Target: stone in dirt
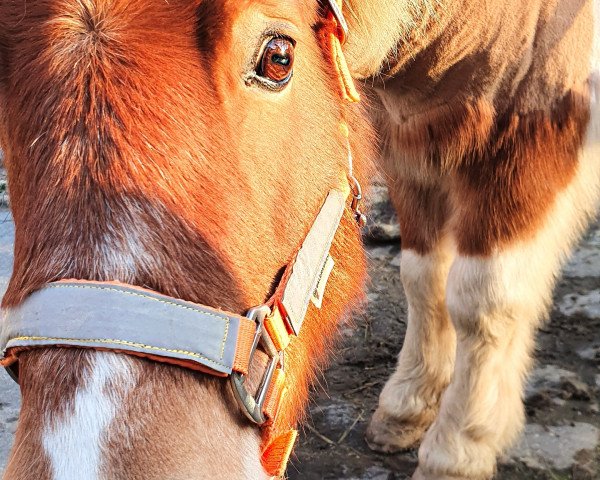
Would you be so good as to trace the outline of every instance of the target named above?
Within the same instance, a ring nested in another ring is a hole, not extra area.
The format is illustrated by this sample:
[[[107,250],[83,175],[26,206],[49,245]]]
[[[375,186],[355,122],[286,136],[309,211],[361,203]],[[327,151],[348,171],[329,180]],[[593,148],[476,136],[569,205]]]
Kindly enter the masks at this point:
[[[400,239],[400,229],[396,217],[395,211],[389,200],[388,192],[386,187],[382,185],[374,185],[369,194],[369,202],[366,210],[367,214],[367,224],[364,230],[364,235],[367,240],[384,243],[397,243]]]
[[[393,473],[385,468],[374,466],[369,468],[359,477],[352,477],[348,479],[343,480],[387,480],[391,477],[393,477]]]
[[[311,417],[317,420],[320,416],[323,422],[331,428],[345,428],[349,426],[357,415],[358,414],[355,407],[350,403],[338,400],[325,405],[317,405],[311,408]]]
[[[521,462],[530,468],[537,469],[554,468],[560,470],[572,469],[574,465],[580,464],[579,460],[583,452],[592,451],[597,448],[599,441],[600,429],[588,423],[577,422],[571,425],[561,426],[550,426],[546,427],[538,424],[528,424],[519,443],[508,452],[509,462],[516,460]]]
[[[564,296],[558,307],[561,313],[566,316],[581,315],[590,318],[600,318],[600,289],[581,294],[569,294]]]
[[[535,368],[530,375],[525,390],[525,399],[526,403],[532,398],[543,393],[547,394],[554,391],[559,390],[561,386],[566,380],[573,379],[578,380],[577,375],[573,372],[560,368],[554,365],[549,364],[542,367]]]
[[[578,356],[583,359],[592,361],[596,360],[600,361],[600,343],[595,343],[577,351]]]
[[[598,265],[600,265],[600,229],[593,229],[583,241],[577,250],[573,254],[569,262],[565,267],[563,271],[565,277],[573,278],[598,277],[599,274]]]

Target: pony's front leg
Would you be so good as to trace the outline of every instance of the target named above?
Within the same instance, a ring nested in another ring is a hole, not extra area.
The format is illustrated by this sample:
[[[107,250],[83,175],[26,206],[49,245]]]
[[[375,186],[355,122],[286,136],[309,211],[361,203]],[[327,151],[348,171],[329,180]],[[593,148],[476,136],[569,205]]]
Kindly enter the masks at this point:
[[[444,236],[447,208],[445,195],[438,184],[425,185],[414,182],[398,181],[390,185],[390,195],[397,209],[402,235],[401,277],[408,304],[408,326],[396,370],[387,382],[379,398],[379,405],[368,427],[366,438],[371,449],[387,452],[393,452],[418,445],[437,414],[442,393],[450,381],[454,367],[455,345],[455,335],[445,303],[446,281],[453,255],[453,248]]]
[[[544,138],[535,144],[536,148],[552,148],[566,157],[553,159],[549,154],[540,157],[545,161],[536,165],[532,159],[515,159],[514,155],[498,158],[476,171],[457,173],[454,193],[457,207],[453,224],[458,254],[450,270],[447,288],[447,306],[457,333],[457,355],[453,379],[443,396],[439,415],[426,434],[419,450],[419,465],[413,480],[487,480],[493,476],[496,466],[496,458],[519,434],[525,418],[522,399],[524,383],[530,365],[536,327],[545,316],[551,301],[552,288],[560,266],[593,210],[600,182],[600,117],[597,109],[591,116],[584,145],[578,137],[572,141],[573,148],[558,150],[559,133],[570,130],[565,128],[550,138]],[[552,172],[550,158],[560,167]],[[580,133],[586,122],[581,120],[579,129],[571,130]],[[508,172],[515,177],[503,178],[502,173]],[[522,152],[528,146],[523,139]],[[512,164],[520,168],[503,168]],[[511,234],[494,236],[494,232]],[[515,229],[520,221],[524,228]],[[489,216],[481,215],[487,210]]]
[[[457,332],[457,356],[453,380],[444,394],[439,415],[426,435],[419,451],[419,468],[413,479],[458,479],[483,480],[491,477],[495,469],[496,457],[520,432],[524,418],[522,400],[523,382],[529,366],[535,326],[549,296],[552,274],[539,263],[531,263],[534,251],[524,247],[521,252],[504,252],[486,259],[462,256],[457,258],[451,269],[448,282],[448,307]]]

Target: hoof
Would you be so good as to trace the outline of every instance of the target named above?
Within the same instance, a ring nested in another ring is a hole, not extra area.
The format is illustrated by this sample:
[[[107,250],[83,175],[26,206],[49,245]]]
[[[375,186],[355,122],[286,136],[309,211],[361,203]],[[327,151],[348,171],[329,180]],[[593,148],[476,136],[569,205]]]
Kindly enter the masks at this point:
[[[419,424],[415,424],[386,415],[379,408],[374,414],[367,429],[365,439],[369,448],[375,451],[386,453],[393,453],[417,447],[424,435],[429,425]]]

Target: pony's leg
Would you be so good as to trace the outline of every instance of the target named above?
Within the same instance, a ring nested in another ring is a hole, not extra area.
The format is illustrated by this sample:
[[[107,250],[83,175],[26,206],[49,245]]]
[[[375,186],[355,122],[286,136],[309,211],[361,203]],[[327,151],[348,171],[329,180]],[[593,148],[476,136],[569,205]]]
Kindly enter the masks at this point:
[[[404,449],[418,444],[437,414],[440,396],[450,381],[453,370],[455,351],[455,334],[445,304],[445,287],[453,249],[444,235],[447,213],[447,198],[439,184],[424,185],[414,182],[399,181],[390,185],[390,195],[398,213],[402,237],[401,277],[408,304],[408,326],[396,370],[387,382],[379,398],[379,405],[371,420],[366,436],[369,446],[373,449],[388,452]]]
[[[521,232],[505,242],[497,241],[490,251],[470,252],[478,242],[489,237],[485,218],[478,222],[460,217],[482,206],[485,199],[473,203],[481,183],[470,191],[471,198],[462,197],[462,209],[457,210],[456,226],[462,225],[462,230],[456,232],[458,254],[450,270],[447,289],[447,305],[457,333],[457,351],[455,372],[451,383],[442,398],[440,412],[425,436],[419,451],[419,466],[413,478],[431,480],[481,480],[491,478],[495,470],[496,458],[519,434],[524,421],[523,384],[528,371],[536,327],[545,315],[550,304],[553,285],[561,264],[591,214],[598,195],[600,168],[599,115],[591,115],[585,143],[579,149],[573,148],[572,170],[560,169],[555,178],[558,183],[566,176],[569,180],[565,187],[556,190],[550,182],[544,183],[542,192],[552,192],[553,197],[548,205],[535,204],[541,211],[535,232]],[[507,183],[500,179],[493,188],[506,190]],[[543,178],[546,173],[538,169],[533,174]],[[490,207],[496,212],[502,212],[497,203]],[[485,178],[485,172],[477,171],[477,179]],[[505,222],[515,222],[516,217],[507,217]],[[534,192],[535,185],[530,185],[529,192]]]

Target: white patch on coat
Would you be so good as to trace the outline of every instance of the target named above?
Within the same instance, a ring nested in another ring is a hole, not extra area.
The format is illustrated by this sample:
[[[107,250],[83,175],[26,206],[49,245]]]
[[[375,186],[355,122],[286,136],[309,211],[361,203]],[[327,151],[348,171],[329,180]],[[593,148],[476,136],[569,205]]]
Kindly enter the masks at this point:
[[[53,418],[47,418],[42,435],[43,447],[50,461],[53,480],[92,480],[101,479],[102,445],[105,434],[115,416],[124,397],[135,384],[135,375],[126,356],[104,352],[95,352],[94,362],[84,383],[78,388],[72,405],[68,408],[61,420],[57,421]],[[114,385],[120,386],[117,390]]]

